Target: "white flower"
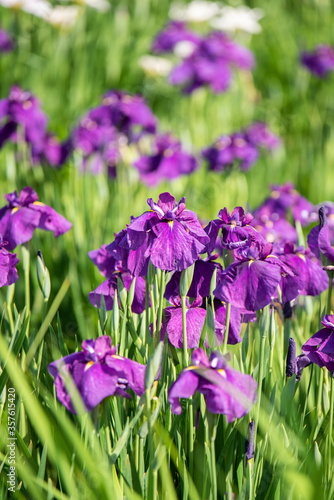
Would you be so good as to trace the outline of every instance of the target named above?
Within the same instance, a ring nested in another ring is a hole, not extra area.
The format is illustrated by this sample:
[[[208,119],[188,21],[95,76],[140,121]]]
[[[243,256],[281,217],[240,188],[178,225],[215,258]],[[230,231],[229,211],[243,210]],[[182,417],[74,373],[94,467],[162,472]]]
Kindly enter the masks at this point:
[[[50,12],[47,18],[47,21],[54,26],[59,28],[66,29],[73,27],[78,17],[80,12],[80,8],[76,6],[69,6],[65,7],[57,6]]]
[[[26,12],[45,19],[49,14],[51,12],[52,8],[51,4],[46,0],[0,0],[0,4],[4,7],[25,11]]]
[[[173,4],[170,9],[169,14],[170,17],[175,20],[190,22],[203,22],[207,21],[211,19],[218,14],[219,14],[220,8],[216,3],[203,0],[194,0],[187,5],[177,4]]]
[[[185,40],[177,43],[174,48],[174,54],[183,59],[191,55],[196,47],[196,46],[197,45],[190,41]]]
[[[101,12],[105,12],[109,10],[110,9],[110,5],[108,1],[106,0],[76,0],[76,4],[77,3],[81,5],[86,5],[97,10]]]
[[[261,9],[252,9],[246,6],[240,6],[235,8],[231,7],[223,7],[221,10],[221,15],[210,21],[210,25],[214,28],[224,31],[234,31],[239,30],[254,34],[261,32],[261,27],[258,21],[265,15]]]
[[[159,57],[149,55],[145,55],[139,58],[139,64],[144,71],[148,74],[152,76],[156,76],[160,75],[163,76],[167,75],[171,71],[172,65],[171,61],[167,59]]]

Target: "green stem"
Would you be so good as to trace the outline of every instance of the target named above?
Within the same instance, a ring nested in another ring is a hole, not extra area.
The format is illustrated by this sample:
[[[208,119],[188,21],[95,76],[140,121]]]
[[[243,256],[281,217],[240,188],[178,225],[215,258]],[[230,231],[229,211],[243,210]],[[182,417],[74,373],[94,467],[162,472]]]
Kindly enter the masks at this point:
[[[29,244],[24,244],[21,246],[22,252],[22,257],[24,273],[25,285],[25,303],[27,308],[27,312],[31,311],[30,310],[30,254],[28,246],[27,245]]]
[[[155,348],[157,344],[157,328],[156,311],[155,302],[154,289],[154,285],[152,284],[150,297],[151,299],[151,320],[153,333],[154,347]]]
[[[187,340],[186,319],[186,310],[187,312],[186,303],[186,297],[182,295],[181,299],[182,311],[182,318],[183,338],[183,368],[186,368],[188,365],[188,359]]]
[[[231,304],[227,302],[226,307],[226,317],[225,328],[223,346],[223,354],[225,354],[227,350],[228,336],[229,332],[230,320]]]
[[[149,290],[148,278],[146,275],[145,280],[145,345],[148,345],[149,337]]]
[[[189,472],[191,477],[193,477],[193,463],[194,445],[194,441],[193,410],[193,401],[191,397],[189,400],[189,453]]]
[[[161,271],[161,277],[159,291],[159,301],[158,316],[157,335],[157,339],[159,343],[160,341],[161,325],[162,321],[163,307],[164,302],[165,284],[165,275],[164,271]]]

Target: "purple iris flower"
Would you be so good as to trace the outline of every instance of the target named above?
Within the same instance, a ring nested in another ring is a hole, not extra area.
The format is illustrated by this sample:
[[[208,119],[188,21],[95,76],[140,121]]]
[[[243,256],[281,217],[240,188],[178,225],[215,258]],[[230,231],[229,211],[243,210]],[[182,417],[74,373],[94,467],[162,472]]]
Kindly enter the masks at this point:
[[[239,164],[242,170],[248,170],[256,161],[259,155],[258,148],[250,142],[244,133],[236,133],[231,135],[223,135],[210,147],[202,150],[202,156],[207,160],[209,169],[213,171],[223,171],[231,168],[235,162]]]
[[[308,244],[312,252],[319,258],[321,254],[325,256],[330,262],[334,263],[334,249],[332,245],[334,238],[334,233],[333,228],[330,228],[327,221],[326,211],[324,207],[319,208],[319,225],[311,229],[311,230],[308,236]]]
[[[129,242],[127,230],[129,226],[127,228],[120,231],[113,242],[106,247],[107,252],[114,257],[120,267],[124,270],[128,270],[132,276],[146,276],[148,271],[148,267],[150,256],[151,233],[147,232],[140,235],[138,244],[134,246],[132,242]],[[131,221],[136,220],[132,216]]]
[[[245,132],[249,141],[253,144],[258,147],[262,147],[266,149],[271,150],[276,149],[281,143],[280,138],[271,131],[264,122],[255,122],[246,128]]]
[[[227,208],[221,209],[218,215],[219,219],[212,220],[205,229],[206,232],[210,238],[210,243],[207,247],[207,251],[210,255],[215,247],[219,231],[221,228],[221,245],[223,249],[233,250],[250,244],[251,241],[263,240],[259,233],[250,225],[254,217],[248,212],[246,215],[242,207],[236,207],[230,215]]]
[[[294,277],[293,271],[276,256],[271,253],[272,249],[272,244],[268,243],[264,245],[257,242],[252,242],[250,246],[238,249],[234,253],[236,261],[228,266],[220,275],[214,294],[217,298],[226,302],[242,310],[251,311],[255,311],[261,309],[270,303],[276,292],[277,286],[281,284],[282,276],[287,276]],[[298,293],[298,285],[295,289],[291,289],[291,294],[295,297]]]
[[[154,203],[152,199],[147,200],[151,210],[132,220],[126,231],[126,237],[129,248],[137,251],[141,250],[141,255],[137,256],[142,263],[141,270],[147,258],[150,257],[152,264],[159,269],[171,271],[176,270],[181,271],[192,265],[199,257],[199,253],[204,253],[209,239],[198,220],[196,214],[185,207],[185,197],[177,204],[174,197],[167,192],[160,194],[158,204]],[[136,272],[129,271],[136,276]],[[125,268],[129,270],[129,264]]]
[[[325,327],[320,330],[307,341],[302,347],[302,352],[307,355],[310,360],[321,367],[326,367],[330,372],[334,372],[334,315],[325,315],[323,318],[322,323]]]
[[[90,411],[108,396],[120,396],[130,399],[131,395],[126,390],[130,389],[140,396],[145,392],[144,378],[145,366],[116,354],[116,348],[111,346],[111,339],[107,336],[102,336],[94,340],[85,340],[82,344],[82,351],[69,355],[52,363],[48,367],[49,372],[55,379],[57,398],[70,412],[75,413],[75,409],[72,402],[73,392],[66,385],[65,381],[71,382],[71,379],[80,395],[86,411]]]
[[[15,43],[13,39],[8,32],[3,29],[0,29],[0,52],[4,53],[9,52],[10,52],[14,49],[15,45]]]
[[[311,364],[310,358],[306,354],[302,354],[296,357],[296,347],[294,339],[290,337],[289,344],[287,356],[286,367],[286,377],[290,377],[296,373],[296,381],[299,381],[301,377],[303,369]]]
[[[102,245],[99,249],[88,252],[89,257],[93,263],[93,264],[97,266],[102,276],[106,277],[110,277],[116,269],[116,260],[106,249],[107,245]]]
[[[206,315],[206,310],[202,307],[202,298],[198,297],[190,304],[187,298],[186,305],[186,320],[187,342],[187,347],[192,349],[198,347]],[[163,332],[167,333],[169,342],[174,346],[181,349],[183,348],[183,333],[182,312],[181,301],[180,297],[174,297],[169,300],[173,305],[164,309],[166,320],[164,324]],[[217,345],[222,344],[224,340],[225,325],[226,319],[226,305],[217,300],[215,303],[215,340]],[[227,343],[233,345],[241,341],[240,333],[241,327],[241,318],[240,314],[237,310],[233,309],[230,318],[230,325]],[[208,348],[208,341],[206,337],[205,344]]]
[[[286,241],[290,241],[297,242],[298,237],[296,229],[286,220],[286,210],[283,210],[278,204],[275,208],[275,202],[268,198],[260,207],[254,211],[254,218],[251,223],[251,224],[263,238],[269,242],[275,242],[280,243]]]
[[[207,410],[212,413],[218,413],[225,414],[228,422],[233,422],[236,418],[240,418],[248,413],[257,400],[257,384],[251,376],[243,374],[231,368],[223,356],[218,352],[212,352],[209,360],[203,349],[196,349],[192,354],[192,365],[183,370],[176,381],[172,385],[169,390],[168,399],[172,407],[172,412],[180,415],[182,411],[180,403],[180,398],[189,398],[194,395],[196,391],[203,394],[205,399]]]
[[[7,242],[3,241],[0,234],[0,287],[4,286],[8,286],[14,283],[18,280],[18,276],[17,271],[15,266],[19,261],[16,256],[16,255],[9,252],[3,247],[7,247]]]
[[[196,158],[188,153],[182,151],[180,142],[170,134],[158,134],[154,139],[153,154],[146,156],[141,156],[138,160],[134,162],[134,166],[140,171],[140,179],[149,186],[155,186],[164,179],[172,180],[182,175],[189,174],[195,170],[198,166]]]
[[[0,209],[0,234],[2,234],[3,240],[8,242],[7,247],[10,251],[18,245],[31,240],[34,230],[38,228],[48,231],[53,231],[55,238],[66,232],[72,227],[71,223],[52,208],[39,201],[36,192],[30,187],[25,187],[18,196],[16,191],[5,195],[8,204]]]
[[[201,37],[197,34],[191,31],[186,27],[185,23],[177,21],[170,21],[165,27],[155,38],[152,45],[152,51],[156,53],[165,53],[172,52],[177,44],[184,41],[190,42],[194,44],[194,47],[200,43]]]
[[[39,149],[42,147],[47,127],[47,117],[41,110],[38,100],[29,92],[23,90],[17,86],[12,86],[9,97],[0,101],[0,149],[7,140],[17,141],[19,138],[18,134],[20,129],[22,129],[25,141]]]
[[[174,85],[184,85],[183,89],[185,93],[190,93],[196,89],[204,85],[209,85],[215,93],[224,92],[229,86],[232,79],[231,64],[245,70],[253,69],[254,63],[254,58],[252,53],[247,49],[228,38],[225,34],[218,32],[213,32],[201,41],[194,50],[191,55],[184,59],[184,61],[173,69],[170,75],[170,82]]]
[[[200,297],[205,298],[210,296],[210,285],[213,274],[216,268],[219,274],[222,270],[222,266],[214,260],[219,256],[215,254],[205,259],[200,259],[195,262],[193,277],[187,296],[194,298]],[[180,295],[180,284],[181,272],[175,271],[167,284],[164,297],[168,300],[173,297],[176,297]]]
[[[288,265],[299,278],[301,286],[299,294],[304,295],[317,296],[328,288],[328,275],[322,268],[321,263],[309,249],[305,249],[303,246],[297,247],[291,242],[287,242],[284,247],[274,246],[273,253],[284,263]]]
[[[122,271],[114,271],[111,276],[93,291],[89,293],[89,299],[92,305],[99,308],[101,304],[101,296],[103,296],[107,310],[112,310],[114,301],[115,291],[117,288],[117,278],[120,277],[127,291],[129,291],[134,277],[130,273]],[[133,302],[131,307],[132,313],[141,314],[145,309],[145,279],[142,277],[136,277]]]
[[[303,52],[301,56],[301,62],[314,74],[321,78],[325,77],[330,72],[334,70],[334,51],[332,47],[324,45],[320,45],[315,48],[313,52]]]

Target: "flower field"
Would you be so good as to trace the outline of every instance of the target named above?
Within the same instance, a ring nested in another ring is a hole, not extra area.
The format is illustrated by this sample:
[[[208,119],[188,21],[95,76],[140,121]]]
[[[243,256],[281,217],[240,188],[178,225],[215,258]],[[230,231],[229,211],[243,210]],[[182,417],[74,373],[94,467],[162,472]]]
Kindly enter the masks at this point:
[[[334,300],[332,293],[334,270],[334,106],[332,99],[334,60],[334,5],[328,0],[223,2],[148,0],[0,0],[0,321],[0,498],[39,499],[330,500],[334,499]]]

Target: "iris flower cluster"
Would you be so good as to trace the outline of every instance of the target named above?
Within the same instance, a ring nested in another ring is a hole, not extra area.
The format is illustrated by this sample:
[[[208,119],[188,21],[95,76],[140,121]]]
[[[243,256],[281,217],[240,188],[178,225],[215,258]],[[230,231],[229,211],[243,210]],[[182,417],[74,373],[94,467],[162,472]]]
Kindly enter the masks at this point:
[[[231,39],[225,34],[221,32],[212,32],[205,36],[200,35],[190,30],[183,21],[171,21],[156,37],[152,45],[152,51],[159,54],[172,52],[181,56],[182,61],[173,68],[169,76],[169,81],[174,85],[181,85],[184,92],[188,94],[200,87],[208,85],[214,93],[224,92],[230,87],[233,77],[232,68],[236,67],[243,70],[251,70],[254,66],[254,57],[251,51]]]
[[[266,149],[270,151],[276,149],[280,144],[280,139],[262,122],[255,122],[241,132],[237,132],[230,135],[224,135],[218,138],[213,145],[203,150],[202,153],[203,158],[207,161],[209,170],[219,172],[225,171],[230,169],[237,164],[242,171],[249,170],[259,157],[260,148]]]
[[[150,331],[158,332],[162,341],[166,335],[170,345],[177,349],[193,349],[191,362],[171,385],[169,392],[169,401],[175,414],[181,413],[180,398],[189,398],[197,392],[204,394],[208,411],[225,414],[229,422],[246,415],[256,400],[257,385],[251,376],[239,373],[229,366],[226,358],[213,349],[223,342],[228,329],[227,345],[241,342],[241,322],[257,321],[255,312],[267,306],[290,303],[302,295],[318,295],[328,287],[328,277],[318,257],[320,252],[333,262],[332,234],[328,222],[331,206],[320,208],[320,223],[309,232],[310,247],[297,246],[294,239],[289,239],[289,231],[283,236],[277,232],[273,241],[271,235],[258,231],[259,221],[240,207],[236,207],[231,213],[225,208],[203,228],[195,212],[187,209],[184,197],[178,202],[168,192],[160,194],[158,202],[148,199],[149,210],[131,219],[129,225],[117,234],[113,242],[89,253],[90,258],[107,280],[89,295],[91,303],[100,308],[102,295],[107,310],[112,309],[120,279],[126,290],[132,292],[131,313],[141,314],[148,305],[146,295],[149,266],[153,266],[165,275],[164,299],[169,301],[170,306],[164,307],[161,325],[150,325]],[[73,402],[76,389],[88,411],[105,398],[112,395],[128,397],[127,388],[140,396],[145,390],[144,378],[145,366],[118,356],[108,337],[101,337],[94,341],[85,341],[81,352],[70,355],[50,365],[49,370],[55,378],[58,399],[72,412],[77,411]],[[295,374],[298,382],[304,368],[313,362],[334,370],[332,342],[334,326],[333,316],[326,316],[323,321],[325,328],[316,334],[302,347],[302,353],[297,358],[294,340],[290,339],[286,376]],[[298,193],[290,183],[282,186],[274,186],[271,195],[256,212],[264,214],[264,208],[288,224],[287,217],[293,215],[294,222],[306,225],[314,220],[316,208]],[[214,252],[218,245],[224,252],[225,268],[217,259],[219,254]],[[183,277],[192,268],[186,291]],[[214,341],[209,338],[208,324],[213,329]],[[210,361],[202,346],[211,350]]]
[[[17,191],[4,195],[8,203],[0,209],[0,287],[10,285],[17,281],[18,277],[17,271],[15,267],[18,262],[16,255],[9,252],[18,246],[30,241],[36,228],[52,231],[56,238],[65,233],[72,227],[71,223],[52,208],[39,201],[37,193],[29,186],[22,189],[18,196]]]

